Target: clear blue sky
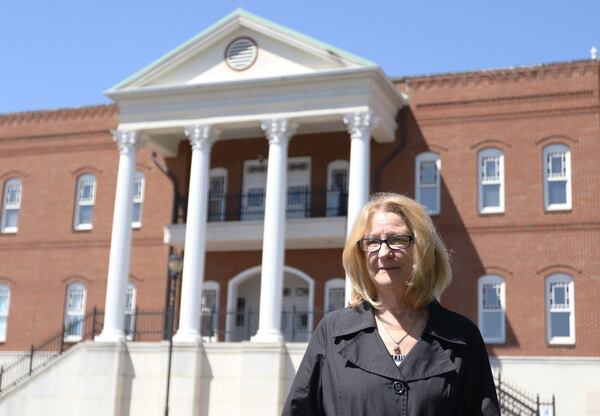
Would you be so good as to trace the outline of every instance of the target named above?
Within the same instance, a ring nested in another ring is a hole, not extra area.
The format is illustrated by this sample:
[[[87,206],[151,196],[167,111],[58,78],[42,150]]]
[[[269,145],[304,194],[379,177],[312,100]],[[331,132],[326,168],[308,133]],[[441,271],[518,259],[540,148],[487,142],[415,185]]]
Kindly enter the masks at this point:
[[[239,7],[315,38],[376,62],[391,76],[399,76],[515,66],[589,58],[592,45],[600,48],[600,1],[514,0],[454,0],[407,1],[401,0],[161,0],[1,0],[0,5],[0,113],[82,106],[109,102],[102,92],[137,71]]]

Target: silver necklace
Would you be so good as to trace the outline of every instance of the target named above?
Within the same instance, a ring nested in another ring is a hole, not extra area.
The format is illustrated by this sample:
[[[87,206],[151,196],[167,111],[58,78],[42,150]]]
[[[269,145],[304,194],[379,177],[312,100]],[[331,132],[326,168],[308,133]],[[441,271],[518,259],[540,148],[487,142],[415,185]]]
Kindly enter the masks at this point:
[[[394,353],[395,354],[399,356],[403,355],[401,350],[400,345],[413,329],[418,321],[418,315],[406,333],[402,336],[400,340],[396,341],[391,335],[388,331],[385,326],[386,324],[382,319],[376,316],[376,317],[382,324],[384,331],[391,341],[395,344]]]

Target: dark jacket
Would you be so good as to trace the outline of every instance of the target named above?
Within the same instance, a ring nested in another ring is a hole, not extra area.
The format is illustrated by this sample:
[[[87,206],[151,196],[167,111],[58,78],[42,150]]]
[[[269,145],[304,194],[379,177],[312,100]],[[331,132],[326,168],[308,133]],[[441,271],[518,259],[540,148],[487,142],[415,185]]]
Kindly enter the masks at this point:
[[[371,307],[366,301],[356,309],[348,308],[332,312],[322,319],[312,337],[292,385],[282,413],[283,416],[316,415],[339,416],[364,415],[373,416],[396,415],[500,415],[499,407],[486,349],[477,326],[466,318],[443,307],[435,300],[429,306],[429,317],[421,338],[411,350],[402,364],[397,368],[378,333]]]

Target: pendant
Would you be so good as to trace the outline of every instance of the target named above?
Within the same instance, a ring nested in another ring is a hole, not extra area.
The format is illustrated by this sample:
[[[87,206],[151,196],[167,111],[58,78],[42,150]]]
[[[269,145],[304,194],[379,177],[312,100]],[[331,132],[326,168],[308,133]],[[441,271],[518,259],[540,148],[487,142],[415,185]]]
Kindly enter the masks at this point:
[[[395,345],[397,346],[394,349],[394,353],[397,355],[401,355],[401,350],[399,345]]]

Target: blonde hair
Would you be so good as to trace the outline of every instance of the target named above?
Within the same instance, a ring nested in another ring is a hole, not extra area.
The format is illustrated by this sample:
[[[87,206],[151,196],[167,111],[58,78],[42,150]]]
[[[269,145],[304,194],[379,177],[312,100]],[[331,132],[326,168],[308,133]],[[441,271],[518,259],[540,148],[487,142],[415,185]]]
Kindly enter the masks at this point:
[[[414,235],[414,248],[412,273],[405,294],[405,300],[409,307],[416,309],[428,304],[448,287],[451,281],[451,271],[448,253],[425,207],[408,197],[392,193],[378,193],[373,195],[361,210],[347,239],[342,257],[344,268],[351,281],[352,291],[350,306],[355,307],[363,301],[368,301],[374,308],[380,308],[382,304],[378,301],[376,289],[368,273],[365,253],[358,248],[357,241],[364,238],[373,216],[376,212],[388,212],[397,214],[401,217]]]

